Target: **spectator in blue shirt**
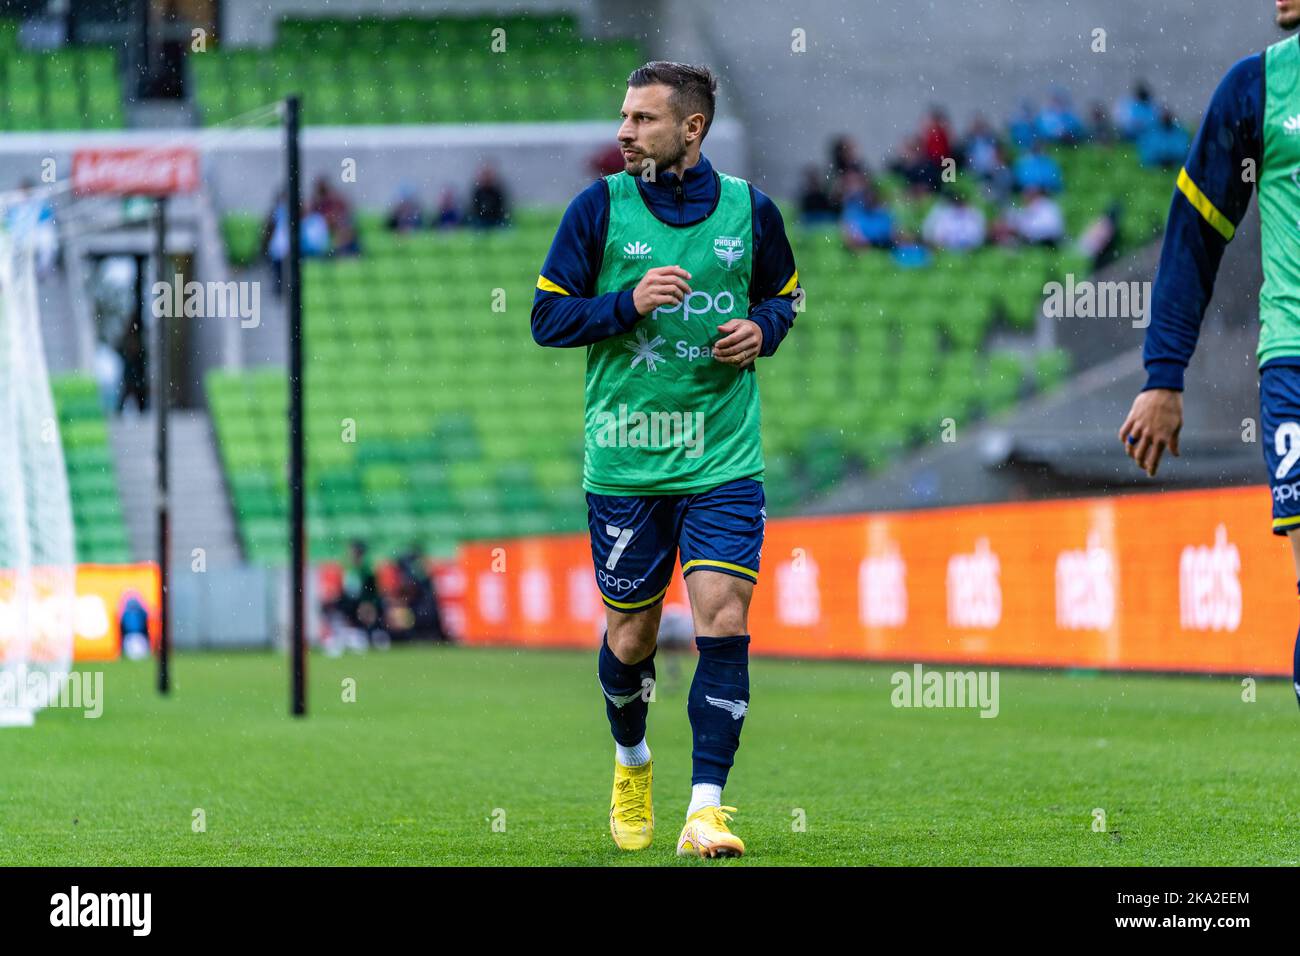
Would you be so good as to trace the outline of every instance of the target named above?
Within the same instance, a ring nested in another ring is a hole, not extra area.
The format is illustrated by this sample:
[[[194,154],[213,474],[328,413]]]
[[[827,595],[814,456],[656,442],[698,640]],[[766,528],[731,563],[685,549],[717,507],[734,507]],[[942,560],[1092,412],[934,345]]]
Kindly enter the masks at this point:
[[[910,269],[925,268],[932,262],[932,255],[915,233],[904,231],[899,234],[896,244],[890,253],[895,264],[901,268]]]
[[[1139,81],[1130,95],[1123,98],[1116,104],[1114,111],[1115,126],[1126,140],[1135,141],[1157,122],[1157,108],[1153,100],[1150,89],[1145,82]]]
[[[1035,111],[1032,103],[1028,100],[1023,100],[1016,114],[1012,116],[1008,124],[1008,136],[1016,149],[1029,149],[1039,140],[1035,122]]]
[[[1037,143],[1026,153],[1022,154],[1013,167],[1013,174],[1016,186],[1019,190],[1037,189],[1047,193],[1056,193],[1062,189],[1062,173],[1057,162],[1045,153],[1041,143]]]
[[[1162,111],[1158,123],[1145,131],[1138,140],[1138,148],[1141,161],[1145,166],[1161,168],[1178,168],[1182,163],[1190,146],[1190,136],[1177,123],[1173,113],[1167,109]]]
[[[1039,138],[1052,142],[1063,143],[1074,143],[1085,139],[1085,129],[1082,121],[1075,111],[1066,93],[1058,90],[1053,92],[1046,105],[1038,114],[1035,121],[1035,127]]]
[[[869,247],[891,248],[894,240],[894,220],[891,212],[880,200],[873,186],[867,178],[859,173],[848,173],[845,178],[844,208],[841,217],[841,225],[846,246],[853,249]]]

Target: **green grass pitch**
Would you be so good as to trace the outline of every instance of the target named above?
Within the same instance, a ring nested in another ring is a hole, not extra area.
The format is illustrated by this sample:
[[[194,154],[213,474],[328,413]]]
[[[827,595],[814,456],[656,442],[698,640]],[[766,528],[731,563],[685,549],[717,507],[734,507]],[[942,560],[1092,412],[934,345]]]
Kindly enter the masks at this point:
[[[673,853],[689,790],[690,741],[684,701],[693,657],[683,658],[675,679],[663,662],[648,735],[655,754],[656,841],[646,852],[622,853],[613,846],[606,827],[613,753],[595,677],[596,653],[412,647],[309,662],[311,716],[301,721],[288,717],[286,664],[270,654],[181,654],[175,659],[173,698],[155,696],[152,664],[116,663],[104,667],[104,713],[98,720],[67,710],[46,711],[32,728],[0,730],[1,863],[81,865],[229,864],[780,865],[863,864],[1300,865],[1300,753],[1295,699],[1286,681],[1260,681],[1257,702],[1243,703],[1240,680],[1001,671],[999,716],[983,720],[975,710],[895,709],[890,702],[892,665],[758,660],[752,667],[752,708],[725,800],[740,809],[732,826],[748,843],[747,857],[729,861],[678,860]],[[1106,811],[1106,833],[1092,830],[1094,807]],[[341,699],[348,678],[355,680],[356,702]],[[194,810],[204,813],[206,831],[194,832]]]

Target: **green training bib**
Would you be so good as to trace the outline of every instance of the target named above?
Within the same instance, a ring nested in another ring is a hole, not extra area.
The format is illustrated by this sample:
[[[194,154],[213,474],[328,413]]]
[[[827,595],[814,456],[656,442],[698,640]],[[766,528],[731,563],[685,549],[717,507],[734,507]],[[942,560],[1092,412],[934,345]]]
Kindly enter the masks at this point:
[[[1258,182],[1258,199],[1261,221],[1262,253],[1264,281],[1260,293],[1260,336],[1258,350],[1259,364],[1280,356],[1300,356],[1300,38],[1293,36],[1268,48],[1265,54],[1265,94],[1264,153]]]
[[[584,488],[592,493],[612,495],[682,494],[703,491],[738,478],[763,479],[758,380],[752,365],[742,371],[712,358],[712,345],[723,337],[716,327],[731,319],[748,317],[753,257],[752,204],[748,182],[719,172],[720,200],[709,216],[693,226],[677,227],[659,221],[645,204],[634,175],[619,173],[606,177],[610,196],[609,226],[597,294],[633,289],[649,268],[678,264],[690,274],[691,293],[679,305],[662,307],[641,319],[631,331],[588,346],[585,388],[585,433]]]

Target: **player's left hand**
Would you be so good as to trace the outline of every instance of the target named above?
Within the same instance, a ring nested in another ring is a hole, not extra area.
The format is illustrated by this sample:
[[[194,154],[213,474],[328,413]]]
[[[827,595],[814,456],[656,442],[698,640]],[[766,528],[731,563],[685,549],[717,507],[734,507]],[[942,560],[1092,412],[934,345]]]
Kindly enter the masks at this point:
[[[750,319],[732,319],[716,327],[725,336],[714,344],[712,354],[716,360],[733,366],[742,367],[751,363],[759,356],[763,342],[763,335],[761,327]]]

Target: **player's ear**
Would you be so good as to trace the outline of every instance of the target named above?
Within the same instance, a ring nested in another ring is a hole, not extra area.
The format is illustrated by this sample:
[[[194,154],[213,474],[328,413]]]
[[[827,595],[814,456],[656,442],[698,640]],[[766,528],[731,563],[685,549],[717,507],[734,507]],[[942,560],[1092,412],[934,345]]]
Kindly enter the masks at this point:
[[[686,139],[688,143],[702,139],[706,119],[704,113],[694,113],[686,118]]]

